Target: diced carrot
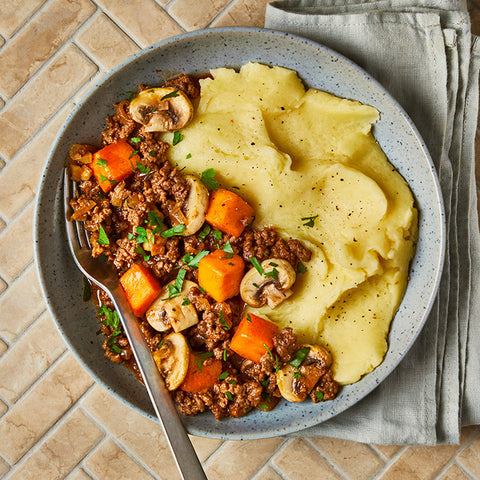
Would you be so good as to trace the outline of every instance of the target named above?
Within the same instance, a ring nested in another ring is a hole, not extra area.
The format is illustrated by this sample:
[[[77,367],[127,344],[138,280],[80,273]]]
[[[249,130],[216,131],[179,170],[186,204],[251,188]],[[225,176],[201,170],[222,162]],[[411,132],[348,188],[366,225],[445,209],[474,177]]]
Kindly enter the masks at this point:
[[[134,264],[120,277],[120,282],[126,294],[128,300],[135,316],[141,317],[161,292],[162,288],[160,283],[147,267],[138,264]]]
[[[217,359],[209,360],[210,363],[204,363],[204,360],[201,354],[190,352],[189,365],[185,379],[179,388],[182,390],[189,392],[201,392],[211,388],[219,378],[222,372],[222,361]]]
[[[200,286],[212,297],[218,302],[222,302],[238,294],[240,289],[240,284],[244,274],[245,265],[243,259],[238,255],[231,255],[222,250],[216,250],[199,260],[198,271],[198,281]]]
[[[239,355],[247,359],[258,363],[265,353],[271,353],[273,346],[273,338],[279,331],[277,325],[263,318],[249,312],[243,317],[234,334],[231,341],[230,348]]]
[[[136,163],[140,158],[135,152],[134,148],[124,140],[121,140],[106,146],[94,154],[91,166],[94,175],[103,191],[106,193],[117,183],[126,178],[133,173]]]
[[[251,220],[254,214],[253,208],[238,195],[228,190],[219,188],[218,190],[213,192],[210,196],[209,206],[206,215],[206,221],[215,228],[225,233],[238,237],[243,231],[245,227]]]

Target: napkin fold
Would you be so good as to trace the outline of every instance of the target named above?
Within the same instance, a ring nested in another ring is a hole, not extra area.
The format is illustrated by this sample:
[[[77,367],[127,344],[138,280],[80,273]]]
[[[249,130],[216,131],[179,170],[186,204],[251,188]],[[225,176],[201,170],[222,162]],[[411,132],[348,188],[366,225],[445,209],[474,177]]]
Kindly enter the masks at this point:
[[[421,133],[435,164],[445,203],[448,241],[445,264],[436,301],[423,330],[412,348],[401,363],[381,385],[359,403],[331,420],[294,434],[300,436],[329,436],[369,443],[430,445],[444,443],[459,443],[461,426],[480,424],[480,289],[480,250],[475,175],[474,141],[477,123],[480,41],[470,33],[470,19],[465,0],[288,0],[271,2],[267,7],[265,27],[290,33],[312,39],[348,57],[376,78],[405,109]]]

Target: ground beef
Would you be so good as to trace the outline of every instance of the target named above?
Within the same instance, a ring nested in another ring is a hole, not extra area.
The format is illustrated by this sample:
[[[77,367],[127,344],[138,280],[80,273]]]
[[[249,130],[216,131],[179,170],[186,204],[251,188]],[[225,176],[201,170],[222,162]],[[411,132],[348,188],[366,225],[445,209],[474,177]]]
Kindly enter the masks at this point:
[[[183,91],[186,95],[192,99],[198,98],[200,95],[200,90],[199,77],[192,76],[187,74],[182,74],[165,82],[164,86],[174,88]]]
[[[281,362],[286,363],[290,362],[294,357],[298,348],[296,335],[293,332],[293,328],[287,327],[281,330],[273,339],[274,347],[276,352],[279,356]]]

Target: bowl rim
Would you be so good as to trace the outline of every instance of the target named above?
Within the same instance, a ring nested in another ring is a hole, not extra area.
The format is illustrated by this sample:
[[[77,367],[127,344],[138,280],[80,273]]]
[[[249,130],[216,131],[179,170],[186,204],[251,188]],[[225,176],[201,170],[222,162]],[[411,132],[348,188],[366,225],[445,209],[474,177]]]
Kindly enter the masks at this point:
[[[441,187],[433,161],[424,141],[417,128],[404,109],[390,93],[373,77],[349,58],[318,42],[290,33],[259,27],[216,27],[182,33],[157,42],[140,50],[127,58],[114,68],[102,76],[83,96],[70,113],[57,133],[55,139],[50,148],[42,171],[40,183],[35,198],[33,238],[34,242],[34,260],[44,300],[58,330],[64,339],[70,352],[95,381],[108,391],[124,404],[146,417],[158,421],[156,417],[129,401],[105,383],[67,339],[67,336],[56,316],[55,310],[49,299],[44,272],[41,266],[41,259],[39,235],[42,193],[48,170],[64,134],[72,120],[99,88],[123,69],[140,58],[169,45],[189,39],[209,35],[218,35],[235,33],[244,34],[262,34],[289,39],[309,45],[339,59],[363,75],[367,81],[371,83],[386,96],[388,101],[404,119],[415,136],[421,151],[431,171],[439,211],[437,216],[441,219],[439,237],[438,260],[435,266],[435,279],[432,285],[430,294],[424,306],[424,313],[421,321],[417,323],[410,341],[394,363],[375,384],[359,395],[354,403],[344,408],[330,411],[330,415],[319,423],[297,422],[293,426],[265,431],[251,432],[247,435],[210,432],[187,425],[188,432],[195,435],[223,439],[258,439],[293,433],[327,421],[345,411],[372,392],[379,385],[395,370],[416,341],[428,318],[436,298],[441,280],[446,253],[446,224],[445,211]],[[182,417],[183,422],[188,424],[188,417]],[[415,253],[411,263],[416,258]],[[380,368],[381,363],[374,371]]]

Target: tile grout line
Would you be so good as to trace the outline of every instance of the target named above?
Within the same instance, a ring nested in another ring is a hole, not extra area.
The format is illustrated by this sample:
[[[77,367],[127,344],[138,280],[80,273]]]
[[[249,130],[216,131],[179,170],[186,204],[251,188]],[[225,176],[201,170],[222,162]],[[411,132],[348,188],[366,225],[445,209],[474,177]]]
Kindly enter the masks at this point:
[[[463,444],[458,446],[454,456],[442,467],[436,475],[433,480],[441,479],[442,475],[445,474],[448,469],[454,464],[460,467],[457,463],[457,459],[458,455],[466,449],[480,437],[480,432],[475,432],[470,439]],[[465,467],[461,469],[464,470],[474,479],[476,479],[476,476],[471,474]]]
[[[407,450],[410,447],[404,445],[391,457],[386,461],[384,466],[378,470],[375,474],[373,474],[370,480],[381,480],[382,478],[388,471],[398,460]]]
[[[29,17],[25,19],[23,23],[17,27],[17,29],[13,32],[11,36],[7,38],[2,34],[3,38],[5,39],[5,43],[1,49],[5,48],[5,47],[10,41],[14,40],[17,35],[33,20],[40,15],[43,10],[47,9],[47,5],[49,5],[49,0],[42,3]]]
[[[7,165],[13,162],[15,158],[20,152],[25,150],[41,132],[52,120],[60,110],[64,108],[74,97],[76,93],[90,81],[88,78],[82,85],[80,85],[74,93],[60,104],[55,112],[35,131],[31,135],[13,155],[11,159],[7,159]],[[61,45],[58,49],[29,79],[15,94],[11,99],[12,101],[20,94],[27,89],[30,83],[40,76],[40,74],[44,72],[67,50],[69,46],[73,46],[78,49],[78,47],[71,42],[69,42]],[[93,63],[96,67],[98,72],[99,68],[98,64],[95,62]],[[94,73],[90,79],[95,75]],[[84,55],[82,51],[82,55]],[[87,60],[89,60],[87,56]]]
[[[95,384],[92,384],[61,416],[58,420],[53,423],[45,432],[38,437],[33,445],[13,464],[8,463],[11,467],[10,471],[7,474],[6,480],[12,475],[33,456],[40,450],[45,443],[47,441],[72,417],[77,409],[79,409],[79,402],[88,391],[92,389]],[[61,357],[66,356],[68,351],[68,350],[61,355]]]
[[[9,351],[26,335],[28,331],[34,327],[34,325],[38,323],[43,315],[49,310],[47,308],[41,311],[38,316],[33,320],[31,324],[27,325],[25,329],[18,334],[13,341],[9,342],[3,337],[0,334],[0,338],[7,346],[7,350],[0,357],[1,360],[4,360]],[[65,345],[66,348],[67,346],[62,338],[62,341]]]
[[[110,13],[101,6],[94,0],[91,0],[93,4],[97,7],[97,11],[91,16],[99,16],[102,14],[106,16],[113,24],[133,42],[139,49],[143,49],[142,45],[138,41],[117,21],[115,19]],[[83,25],[81,30],[84,30]]]
[[[126,34],[142,49],[154,44],[148,44],[144,45],[134,34],[134,33],[129,31],[125,25],[121,21],[116,19],[114,15],[109,11],[105,10],[102,6],[98,4],[96,0],[91,0],[102,12]],[[187,30],[173,18],[168,12],[165,7],[161,6],[158,2],[154,2],[175,24],[184,32]],[[162,40],[157,40],[156,43]]]
[[[281,443],[276,449],[273,453],[257,470],[249,479],[250,480],[254,479],[255,476],[257,476],[260,470],[266,467],[270,468],[281,477],[282,480],[289,480],[289,477],[283,472],[274,464],[272,460],[276,457],[280,449],[285,450],[284,444],[290,443],[294,440],[288,437],[284,437],[284,439]]]
[[[5,103],[4,107],[1,109],[3,110],[8,106],[19,93],[26,89],[26,86],[33,80],[38,77],[41,71],[45,70],[46,65],[51,64],[53,59],[57,57],[61,51],[65,50],[65,49],[71,41],[71,40],[76,34],[78,30],[82,28],[85,23],[89,22],[91,17],[95,16],[96,11],[91,14],[91,15],[78,25],[76,29],[67,37],[64,40],[58,47],[51,56],[45,59],[35,72],[33,72],[25,82],[9,99],[3,99]],[[29,23],[32,21],[39,11],[47,8],[46,6],[51,2],[47,1],[35,12],[35,15],[31,16],[22,29]],[[13,39],[9,39],[9,41],[5,43],[4,47]],[[37,135],[37,132],[31,135],[33,137]],[[28,142],[32,139],[30,138],[27,142]]]
[[[315,444],[310,437],[299,437],[308,445],[326,462],[328,466],[344,480],[349,480],[349,478],[345,472],[334,462],[323,453]]]
[[[108,439],[115,443],[126,455],[146,471],[155,478],[159,478],[157,474],[149,466],[127,447],[120,437],[114,434],[101,422],[94,417],[86,406],[80,405],[79,407],[86,416],[102,430],[105,434],[101,442],[100,442],[93,448],[90,451],[82,460],[84,468],[87,468],[85,462],[88,457],[92,456],[95,452],[100,447],[100,443],[105,443]],[[97,383],[94,383],[89,390],[98,385]]]

